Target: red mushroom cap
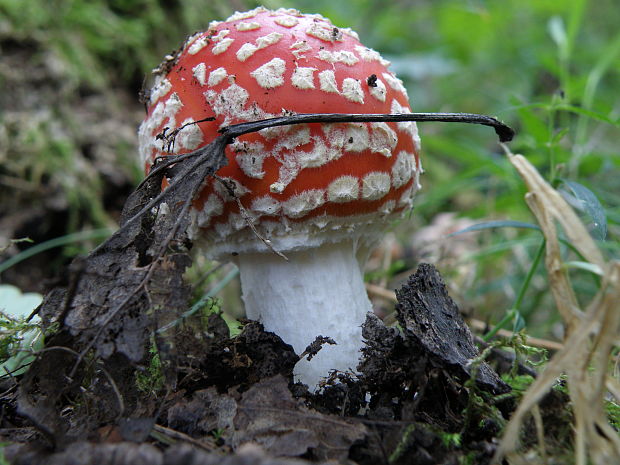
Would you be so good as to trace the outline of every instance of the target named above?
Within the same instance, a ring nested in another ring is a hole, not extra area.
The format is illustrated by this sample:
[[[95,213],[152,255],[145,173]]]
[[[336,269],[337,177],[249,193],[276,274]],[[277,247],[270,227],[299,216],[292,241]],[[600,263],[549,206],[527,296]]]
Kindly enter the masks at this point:
[[[377,52],[362,45],[353,31],[336,27],[320,15],[305,15],[290,9],[270,11],[260,7],[254,10],[233,15],[225,21],[211,23],[208,30],[191,36],[178,54],[158,68],[148,104],[148,114],[140,129],[140,153],[147,172],[156,156],[190,152],[213,141],[222,126],[294,113],[410,113],[407,95],[402,83],[386,68],[389,64]],[[410,207],[412,194],[418,189],[419,159],[419,140],[415,123],[363,123],[307,124],[271,128],[240,137],[226,149],[228,164],[217,172],[218,176],[235,181],[237,195],[258,229],[281,250],[298,249],[384,230],[380,216],[392,216]],[[265,245],[255,237],[240,214],[238,206],[219,182],[210,178],[194,204],[194,237],[205,239],[212,256],[233,252],[265,250]],[[171,148],[158,134],[168,134],[181,127]],[[188,124],[214,115],[217,121]]]

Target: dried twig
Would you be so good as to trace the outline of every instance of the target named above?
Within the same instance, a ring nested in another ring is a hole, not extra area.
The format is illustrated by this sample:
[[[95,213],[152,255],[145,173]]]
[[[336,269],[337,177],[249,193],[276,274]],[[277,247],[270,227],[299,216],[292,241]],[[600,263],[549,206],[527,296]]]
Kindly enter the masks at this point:
[[[119,406],[119,412],[117,415],[117,419],[120,419],[123,415],[125,411],[125,405],[123,397],[116,383],[110,373],[100,364],[99,364],[98,368],[106,377],[110,385],[116,396]]]
[[[281,252],[275,249],[271,241],[263,236],[256,228],[246,209],[242,204],[240,199],[236,193],[236,187],[233,183],[226,180],[217,175],[213,175],[225,188],[230,196],[234,199],[240,211],[240,213],[246,224],[257,238],[263,242],[271,251],[288,262],[288,258]]]
[[[514,131],[509,127],[495,118],[484,115],[465,113],[408,113],[404,114],[299,114],[274,118],[253,122],[244,123],[220,129],[221,134],[235,133],[234,137],[270,127],[304,123],[328,123],[351,122],[401,122],[405,121],[420,122],[444,122],[478,124],[493,127],[501,142],[509,142],[514,136]]]
[[[156,137],[156,140],[162,140],[164,144],[162,150],[170,153],[174,151],[174,145],[176,141],[176,136],[185,128],[189,126],[204,122],[213,121],[217,118],[213,117],[208,117],[203,119],[186,123],[167,134],[169,127],[165,127]]]
[[[210,452],[216,449],[214,441],[197,440],[188,435],[176,430],[157,424],[153,425],[153,431],[164,435],[174,440],[179,440],[190,444],[206,451]]]

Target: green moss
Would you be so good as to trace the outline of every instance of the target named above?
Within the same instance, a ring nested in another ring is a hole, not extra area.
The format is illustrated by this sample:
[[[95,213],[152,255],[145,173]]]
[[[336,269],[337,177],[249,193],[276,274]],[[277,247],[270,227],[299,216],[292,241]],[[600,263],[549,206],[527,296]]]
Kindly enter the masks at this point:
[[[461,447],[462,443],[462,435],[459,433],[451,433],[443,432],[439,434],[445,447],[449,449],[457,448]]]
[[[160,391],[164,386],[165,379],[162,368],[161,360],[156,348],[155,344],[152,344],[149,353],[150,360],[143,371],[137,371],[135,377],[136,386],[140,392],[150,395],[154,395]]]
[[[43,348],[44,335],[40,327],[35,321],[37,317],[30,321],[28,319],[32,312],[42,302],[42,296],[35,293],[23,293],[14,286],[2,284],[0,288],[0,376],[17,376],[24,373],[35,358],[34,352]]]
[[[605,403],[605,409],[607,413],[609,420],[610,424],[616,429],[616,431],[620,432],[620,405],[616,402],[608,399]]]
[[[478,463],[478,455],[477,453],[472,451],[473,452],[468,452],[468,453],[459,457],[459,465],[477,465]]]
[[[528,389],[535,379],[535,378],[530,375],[518,375],[514,376],[509,374],[502,375],[502,380],[508,384],[514,393],[520,396]]]

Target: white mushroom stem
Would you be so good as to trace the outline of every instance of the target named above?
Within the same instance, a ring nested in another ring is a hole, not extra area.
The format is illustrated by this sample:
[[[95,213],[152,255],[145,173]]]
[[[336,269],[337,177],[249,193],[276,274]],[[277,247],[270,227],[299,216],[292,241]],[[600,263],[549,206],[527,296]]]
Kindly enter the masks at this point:
[[[300,355],[319,335],[333,338],[337,345],[324,345],[318,354],[310,361],[303,359],[294,367],[295,379],[304,383],[314,390],[321,379],[327,377],[330,370],[355,372],[359,360],[362,343],[361,327],[372,308],[366,292],[354,245],[351,241],[332,244],[325,244],[320,247],[303,251],[286,252],[289,262],[272,253],[245,253],[238,257],[241,283],[247,318],[262,322],[267,331],[275,332]]]

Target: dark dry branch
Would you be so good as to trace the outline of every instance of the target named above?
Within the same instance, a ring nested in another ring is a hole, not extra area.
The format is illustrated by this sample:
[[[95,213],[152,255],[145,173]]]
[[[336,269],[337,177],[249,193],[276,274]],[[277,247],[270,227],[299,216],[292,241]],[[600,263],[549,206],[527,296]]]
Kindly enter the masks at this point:
[[[406,286],[396,292],[398,300],[396,307],[398,323],[409,338],[430,354],[431,359],[441,358],[440,361],[430,360],[444,366],[451,367],[455,376],[465,380],[472,375],[472,362],[478,354],[471,332],[460,315],[458,307],[448,294],[446,285],[436,269],[431,265],[422,263],[415,274],[410,276]],[[480,363],[476,369],[477,381],[488,390],[497,394],[507,392],[509,388],[486,363]]]
[[[225,147],[236,137],[271,127],[305,123],[371,122],[398,122],[402,121],[423,122],[455,122],[473,124],[479,124],[493,127],[501,142],[511,141],[515,134],[513,129],[494,118],[484,115],[465,113],[409,113],[407,114],[300,114],[242,123],[225,127],[219,130],[222,135],[209,144],[193,152],[176,156],[172,155],[156,159],[162,161],[163,165],[156,164],[149,174],[139,185],[138,189],[143,188],[147,182],[156,177],[161,177],[165,170],[189,158],[196,158],[193,162],[181,168],[168,188],[152,199],[132,217],[126,221],[123,227],[128,226],[142,217],[158,204],[175,198],[189,205],[200,187],[205,177],[214,173],[226,164]],[[191,195],[182,199],[175,195],[178,189]],[[205,173],[203,178],[195,175]],[[195,183],[190,181],[190,177],[194,178]],[[206,122],[212,118],[205,118]]]
[[[118,404],[118,410],[117,419],[121,419],[125,411],[125,403],[123,397],[113,377],[104,367],[102,363],[99,363],[99,366],[96,368],[104,374],[108,381],[116,397]]]
[[[193,152],[180,155],[172,155],[162,158],[163,165],[156,164],[154,168],[138,187],[142,188],[146,182],[156,176],[161,176],[163,171],[186,159],[197,158],[192,163],[182,169],[175,175],[174,180],[167,189],[153,199],[130,219],[125,224],[131,223],[147,212],[154,206],[171,197],[180,186],[188,184],[187,176],[196,172],[199,167],[207,166],[207,171],[215,172],[225,165],[226,159],[224,149],[234,138],[271,127],[307,123],[370,122],[399,122],[403,121],[422,122],[453,122],[484,125],[493,127],[501,142],[511,141],[514,136],[514,130],[496,119],[490,116],[467,113],[411,113],[407,114],[300,114],[242,123],[225,127],[219,130],[222,135],[209,144]],[[204,178],[191,190],[195,194]]]
[[[239,124],[220,129],[220,134],[233,134],[233,137],[271,127],[294,124],[309,123],[380,122],[401,122],[405,121],[418,122],[443,122],[477,124],[493,127],[501,142],[510,142],[515,134],[514,130],[495,118],[489,116],[469,113],[408,113],[404,114],[298,114],[290,116],[286,116]]]
[[[197,121],[193,121],[185,124],[173,130],[172,132],[168,133],[169,127],[165,127],[156,137],[156,140],[163,140],[163,145],[162,150],[168,152],[172,152],[174,149],[174,145],[176,141],[176,137],[182,130],[188,126],[197,124],[203,122],[213,121],[217,118],[213,117],[208,117]]]
[[[515,134],[514,130],[495,118],[489,116],[469,113],[408,113],[406,114],[297,114],[237,124],[225,127],[218,131],[229,138],[224,145],[229,143],[236,137],[271,127],[296,124],[309,123],[384,122],[400,122],[404,121],[419,122],[451,122],[471,124],[478,124],[493,127],[501,142],[510,142]],[[170,155],[156,159],[156,164],[148,176],[154,176],[172,165],[188,158],[199,157],[211,152],[210,146],[217,142],[217,138],[212,143],[193,152],[180,155]],[[181,129],[189,125],[199,123],[193,121],[175,131],[175,137]],[[206,118],[200,121],[209,121],[213,118]],[[148,177],[138,187],[140,188],[146,181]],[[162,163],[158,163],[160,159]]]

